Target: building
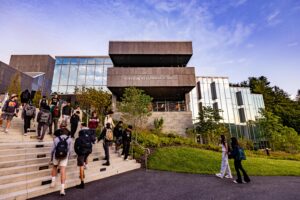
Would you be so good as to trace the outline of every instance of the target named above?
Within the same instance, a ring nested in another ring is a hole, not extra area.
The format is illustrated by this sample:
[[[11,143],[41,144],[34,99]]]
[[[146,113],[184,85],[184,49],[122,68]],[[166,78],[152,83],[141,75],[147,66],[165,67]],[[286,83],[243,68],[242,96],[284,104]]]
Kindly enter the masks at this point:
[[[69,95],[74,93],[76,86],[77,88],[88,87],[101,88],[108,91],[106,84],[107,80],[107,68],[112,66],[111,59],[107,56],[56,56],[56,60],[55,64],[52,87],[52,92],[55,92],[59,94],[65,94]]]
[[[260,115],[259,110],[264,107],[263,95],[259,94],[251,94],[250,88],[244,87],[234,87],[230,86],[228,77],[196,77],[196,87],[191,91],[190,96],[191,102],[190,104],[192,112],[193,122],[195,123],[197,122],[198,114],[202,110],[203,106],[222,110],[219,113],[222,118],[221,122],[227,124],[231,135],[238,137],[245,137],[251,139],[255,141],[259,132],[259,130],[253,126],[251,126],[251,122],[255,121]]]
[[[109,43],[109,55],[113,63],[113,67],[108,69],[107,86],[113,95],[113,106],[115,110],[116,101],[118,101],[122,96],[125,88],[130,87],[135,87],[144,90],[146,94],[150,95],[153,99],[153,111],[152,115],[148,121],[148,125],[151,126],[155,118],[164,118],[164,125],[163,129],[168,132],[176,132],[180,134],[184,134],[186,129],[192,126],[192,115],[189,106],[189,97],[188,93],[195,87],[195,71],[194,67],[186,67],[192,55],[192,42],[145,42],[113,41]]]
[[[37,91],[39,90],[43,92],[43,94],[50,93],[50,90],[45,87],[44,84],[46,79],[45,74],[44,72],[27,72],[27,70],[23,71],[21,71],[21,70],[6,64],[0,61],[0,93],[4,93],[8,91],[7,90],[11,82],[15,77],[19,76],[21,85],[20,84],[22,92],[26,89],[27,89],[31,91]]]

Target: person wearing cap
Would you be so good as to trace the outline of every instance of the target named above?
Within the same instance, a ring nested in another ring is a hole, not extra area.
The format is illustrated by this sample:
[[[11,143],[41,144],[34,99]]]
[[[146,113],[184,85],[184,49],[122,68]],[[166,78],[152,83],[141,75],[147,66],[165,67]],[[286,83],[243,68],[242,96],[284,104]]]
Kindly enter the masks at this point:
[[[69,130],[67,128],[67,123],[64,121],[62,121],[60,125],[60,128],[58,129],[54,132],[54,136],[57,137],[61,135],[65,135],[70,136],[71,134]]]
[[[19,110],[19,105],[17,99],[18,99],[18,95],[14,94],[12,94],[10,98],[5,103],[2,109],[2,116],[3,120],[6,120],[6,125],[3,131],[6,133],[8,133],[8,131],[11,125],[11,121],[15,115],[15,117],[17,117]]]

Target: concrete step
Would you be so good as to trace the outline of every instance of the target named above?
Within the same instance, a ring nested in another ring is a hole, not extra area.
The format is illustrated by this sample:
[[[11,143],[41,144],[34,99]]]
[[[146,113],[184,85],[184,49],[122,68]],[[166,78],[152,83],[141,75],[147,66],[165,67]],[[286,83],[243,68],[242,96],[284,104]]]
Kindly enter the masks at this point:
[[[23,143],[12,141],[13,142],[5,143],[0,143],[0,150],[5,150],[12,149],[10,150],[16,149],[33,148],[39,148],[48,147],[52,147],[53,143],[53,141],[48,141],[40,142],[36,141],[30,142],[23,142]]]
[[[19,191],[6,194],[0,195],[0,200],[4,199],[9,200],[19,199],[17,200],[27,199],[43,195],[49,193],[57,191],[61,190],[60,189],[59,177],[57,177],[57,184],[55,188],[50,188],[50,183],[46,185],[38,186],[34,187],[30,189],[19,190]],[[139,163],[127,163],[129,164],[118,166],[113,169],[107,169],[103,171],[100,171],[100,168],[98,173],[90,174],[86,174],[85,182],[87,183],[93,181],[101,179],[115,175],[133,170],[141,168]],[[80,181],[78,177],[78,171],[77,173],[77,177],[73,178],[67,178],[66,183],[66,188],[74,187],[75,186],[80,183]]]
[[[26,180],[8,183],[6,184],[0,185],[0,194],[6,194],[26,189],[30,189],[41,185],[46,184],[47,181],[51,180],[51,176],[49,172],[48,175],[44,176],[37,176]],[[96,163],[99,165],[91,165],[91,167],[87,170],[85,170],[85,175],[86,177],[91,176],[100,172],[100,169],[110,171],[114,171],[112,170],[117,169],[123,166],[125,167],[135,163],[135,161],[124,161],[120,159],[118,159],[110,166],[101,166],[103,162],[99,161]],[[68,170],[66,175],[68,179],[79,179],[79,170]],[[59,176],[57,180],[57,186],[59,183]]]

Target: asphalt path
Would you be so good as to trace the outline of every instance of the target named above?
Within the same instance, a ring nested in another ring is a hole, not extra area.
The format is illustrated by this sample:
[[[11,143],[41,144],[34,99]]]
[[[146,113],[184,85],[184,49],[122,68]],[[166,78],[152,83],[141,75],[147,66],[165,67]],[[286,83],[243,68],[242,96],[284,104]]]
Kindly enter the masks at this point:
[[[245,184],[234,184],[231,179],[220,179],[212,175],[205,175],[157,171],[140,169],[126,173],[107,178],[89,183],[87,183],[85,189],[78,189],[74,188],[66,189],[66,197],[60,197],[58,192],[35,198],[37,200],[69,199],[72,200],[195,200],[206,199],[211,200],[215,199],[222,200],[231,199],[248,200],[263,200],[267,199],[276,200],[300,200],[300,177],[279,177],[261,176],[251,177],[251,183]]]

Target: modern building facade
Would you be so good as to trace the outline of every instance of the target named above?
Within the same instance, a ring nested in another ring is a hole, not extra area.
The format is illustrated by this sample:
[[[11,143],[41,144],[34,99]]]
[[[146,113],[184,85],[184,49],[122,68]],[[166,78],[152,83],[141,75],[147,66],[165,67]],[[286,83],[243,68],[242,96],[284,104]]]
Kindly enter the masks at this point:
[[[55,92],[59,94],[74,94],[75,88],[89,87],[100,88],[107,90],[107,68],[112,66],[111,59],[107,56],[57,56],[55,64],[52,87],[52,92]]]
[[[52,82],[53,71],[54,65],[54,59],[47,55],[12,55],[10,60],[10,64],[8,65],[0,61],[0,93],[4,93],[7,92],[8,87],[13,79],[16,77],[20,77],[21,89],[22,91],[26,89],[33,91],[41,91],[45,95],[50,94],[51,90],[50,90]],[[52,68],[52,73],[50,72]]]
[[[113,94],[113,107],[115,107],[115,102],[120,100],[126,87],[135,87],[144,90],[146,94],[150,95],[153,99],[152,118],[149,119],[149,125],[153,123],[154,118],[158,118],[162,117],[165,122],[164,131],[173,131],[181,134],[185,134],[185,129],[192,126],[191,112],[189,108],[189,98],[188,94],[195,86],[195,71],[194,67],[186,67],[192,55],[192,42],[142,42],[114,41],[109,43],[109,54],[114,66],[108,69],[108,80],[107,85],[109,89]]]
[[[210,107],[221,111],[219,113],[222,118],[221,122],[227,124],[231,135],[238,137],[245,137],[256,141],[257,135],[259,130],[252,126],[251,122],[256,120],[260,116],[259,111],[260,109],[264,108],[264,103],[262,94],[251,94],[250,88],[244,87],[232,87],[230,86],[228,77],[196,77],[196,87],[192,90],[190,94],[191,102],[190,104],[194,123],[198,121],[197,119],[203,107]]]

